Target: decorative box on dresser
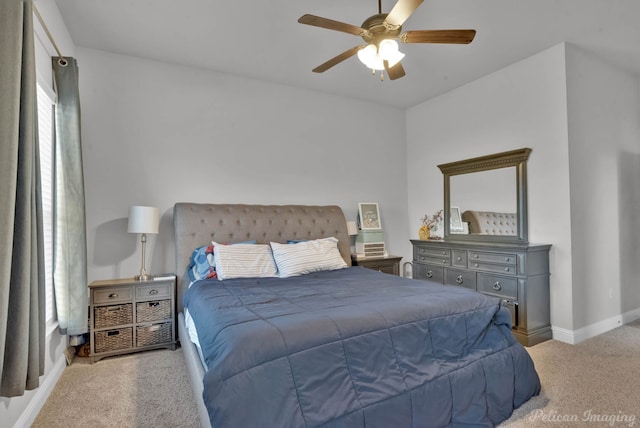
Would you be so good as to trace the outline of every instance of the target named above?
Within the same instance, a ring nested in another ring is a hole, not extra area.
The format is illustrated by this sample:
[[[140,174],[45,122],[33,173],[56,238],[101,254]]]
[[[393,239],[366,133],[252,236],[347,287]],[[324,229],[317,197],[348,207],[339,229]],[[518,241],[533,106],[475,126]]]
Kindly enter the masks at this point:
[[[352,255],[352,266],[360,266],[385,273],[396,275],[400,276],[400,267],[399,267],[402,257],[389,255],[390,256],[370,257],[362,258],[358,259],[355,255]]]
[[[94,362],[109,356],[161,348],[176,349],[175,330],[175,300],[176,276],[172,274],[145,281],[139,281],[132,278],[94,281],[89,285],[90,293],[90,361]]]
[[[425,279],[449,285],[466,287],[484,294],[500,298],[505,306],[511,311],[514,337],[525,346],[531,346],[551,338],[550,316],[549,261],[549,245],[488,243],[482,242],[450,242],[439,240],[412,240],[413,248],[413,277],[417,279]]]

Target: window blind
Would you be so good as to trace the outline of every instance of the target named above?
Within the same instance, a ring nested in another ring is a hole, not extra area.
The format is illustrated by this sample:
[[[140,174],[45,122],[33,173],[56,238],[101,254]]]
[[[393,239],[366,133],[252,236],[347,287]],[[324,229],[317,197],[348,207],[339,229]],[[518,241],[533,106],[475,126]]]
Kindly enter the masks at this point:
[[[40,157],[40,164],[42,187],[43,228],[44,236],[46,304],[46,321],[49,326],[56,319],[55,300],[53,285],[53,274],[52,270],[53,262],[53,163],[52,155],[53,135],[53,111],[54,97],[42,85],[38,84],[37,98],[38,110],[38,126]]]

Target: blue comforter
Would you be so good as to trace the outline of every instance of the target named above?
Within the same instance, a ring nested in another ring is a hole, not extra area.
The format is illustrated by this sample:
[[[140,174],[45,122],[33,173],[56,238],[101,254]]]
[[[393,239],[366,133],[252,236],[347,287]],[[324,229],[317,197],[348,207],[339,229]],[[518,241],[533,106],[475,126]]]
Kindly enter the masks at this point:
[[[540,382],[529,355],[511,334],[510,315],[498,300],[463,288],[397,277],[358,267],[321,272],[286,279],[272,278],[198,281],[186,292],[183,301],[194,320],[208,370],[205,375],[203,397],[209,412],[212,427],[425,427],[492,426],[508,418],[514,409],[539,392]]]

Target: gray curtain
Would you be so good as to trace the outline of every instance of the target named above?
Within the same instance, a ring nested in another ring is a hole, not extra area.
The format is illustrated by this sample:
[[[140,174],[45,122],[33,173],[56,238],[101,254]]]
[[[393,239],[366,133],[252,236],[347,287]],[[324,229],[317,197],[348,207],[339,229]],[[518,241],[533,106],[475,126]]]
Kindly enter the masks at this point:
[[[38,387],[39,378],[44,372],[45,303],[44,298],[45,285],[41,195],[37,124],[37,92],[35,74],[35,62],[31,0],[18,1],[0,0],[0,50],[2,58],[0,62],[0,281],[0,395],[7,397],[23,395],[24,391]]]
[[[54,203],[54,284],[58,321],[61,334],[76,335],[84,333],[88,330],[88,319],[86,236],[85,204],[80,121],[80,109],[77,62],[74,58],[66,57],[62,60],[54,56],[52,60],[54,79],[54,84],[57,97],[55,112],[55,180]]]

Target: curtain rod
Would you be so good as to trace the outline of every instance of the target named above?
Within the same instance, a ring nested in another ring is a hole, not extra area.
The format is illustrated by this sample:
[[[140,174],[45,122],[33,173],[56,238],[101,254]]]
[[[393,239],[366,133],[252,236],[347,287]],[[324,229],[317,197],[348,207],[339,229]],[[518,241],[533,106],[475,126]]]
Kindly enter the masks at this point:
[[[58,61],[59,65],[65,67],[68,63],[62,54],[55,41],[38,10],[35,4],[32,4],[34,12],[37,18],[58,55]]]

